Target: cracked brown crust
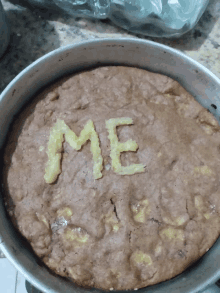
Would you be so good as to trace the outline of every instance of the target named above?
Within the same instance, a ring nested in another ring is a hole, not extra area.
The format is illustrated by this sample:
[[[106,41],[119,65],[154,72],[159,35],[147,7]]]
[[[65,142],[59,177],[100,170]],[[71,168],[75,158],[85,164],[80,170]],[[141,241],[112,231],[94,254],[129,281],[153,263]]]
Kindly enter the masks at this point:
[[[143,287],[169,279],[180,273],[207,251],[219,236],[220,230],[219,220],[220,204],[219,198],[220,150],[220,127],[211,114],[200,105],[175,81],[165,76],[134,68],[120,67],[103,67],[66,78],[47,88],[17,118],[8,139],[4,157],[4,184],[8,209],[15,224],[31,244],[37,255],[56,273],[71,278],[80,285],[106,289],[131,289]],[[50,130],[57,118],[62,119],[78,136],[87,121],[91,119],[99,136],[101,149],[104,162],[103,178],[94,181],[92,173],[92,155],[90,151],[90,143],[86,143],[79,152],[75,151],[65,142],[62,163],[62,172],[55,184],[49,185],[44,182],[44,171],[47,158],[46,150]],[[139,164],[147,165],[145,173],[125,177],[114,173],[110,168],[110,144],[105,126],[105,120],[120,117],[132,117],[134,125],[117,127],[119,141],[135,140],[139,147],[138,152],[126,152],[121,154],[122,165]]]

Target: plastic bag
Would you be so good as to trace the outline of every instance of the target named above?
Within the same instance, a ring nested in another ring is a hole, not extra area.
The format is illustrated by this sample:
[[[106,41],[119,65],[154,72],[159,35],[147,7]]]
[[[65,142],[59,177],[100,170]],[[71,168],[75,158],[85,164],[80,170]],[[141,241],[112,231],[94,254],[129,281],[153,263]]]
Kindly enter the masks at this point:
[[[1,43],[0,50],[0,59],[1,57],[5,51],[9,43],[10,35],[10,30],[7,17],[6,17],[1,1],[0,2],[0,45]],[[1,251],[0,253],[1,255]]]
[[[208,4],[209,0],[113,0],[114,5],[110,14],[109,18],[116,24],[135,33],[139,33],[155,37],[178,37],[190,30],[194,27],[204,12]]]
[[[208,4],[209,0],[27,0],[18,2],[27,2],[34,5],[40,6],[43,8],[48,8],[53,6],[62,10],[73,16],[80,16],[101,19],[109,18],[112,22],[121,27],[132,32],[149,36],[158,37],[178,37],[192,29],[204,12]]]

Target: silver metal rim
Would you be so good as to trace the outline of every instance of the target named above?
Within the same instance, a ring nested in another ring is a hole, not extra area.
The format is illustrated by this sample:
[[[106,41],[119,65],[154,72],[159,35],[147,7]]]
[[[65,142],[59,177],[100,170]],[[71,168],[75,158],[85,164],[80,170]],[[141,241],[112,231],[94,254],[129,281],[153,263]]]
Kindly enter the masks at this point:
[[[0,104],[5,103],[6,97],[11,96],[12,92],[17,86],[17,84],[24,82],[26,78],[34,74],[36,68],[54,60],[65,58],[65,54],[73,50],[91,47],[94,46],[94,48],[103,45],[108,45],[112,46],[116,44],[123,46],[124,45],[134,44],[138,47],[139,45],[148,48],[153,48],[160,51],[163,50],[165,52],[182,60],[186,63],[190,64],[200,72],[204,73],[208,80],[211,80],[214,85],[213,91],[220,89],[220,80],[209,70],[183,53],[177,50],[161,44],[150,41],[145,41],[131,38],[115,39],[106,39],[87,41],[74,45],[65,46],[55,50],[45,55],[37,60],[22,71],[5,89],[0,96]],[[21,256],[12,253],[12,249],[7,244],[8,240],[4,237],[2,232],[4,228],[0,224],[1,233],[0,237],[1,249],[6,256],[13,264],[31,283],[42,291],[58,293],[55,283],[50,289],[43,278],[36,278],[34,274],[34,268],[28,268],[21,264]],[[207,286],[215,282],[220,277],[220,267],[217,268],[215,273],[207,280],[203,279],[197,287],[192,288],[191,293],[194,293],[204,289]],[[67,292],[102,292],[95,289],[89,290],[79,289],[75,287],[73,290]],[[159,284],[149,288],[146,292],[162,292],[158,286],[162,286]],[[164,291],[169,289],[165,289],[169,281],[163,283]],[[0,223],[3,216],[4,215],[0,215]],[[216,242],[215,246],[220,244]],[[218,98],[219,102],[220,106],[220,99]],[[178,292],[184,292],[183,290]],[[159,288],[159,291],[156,289]],[[61,283],[65,281],[61,281]]]

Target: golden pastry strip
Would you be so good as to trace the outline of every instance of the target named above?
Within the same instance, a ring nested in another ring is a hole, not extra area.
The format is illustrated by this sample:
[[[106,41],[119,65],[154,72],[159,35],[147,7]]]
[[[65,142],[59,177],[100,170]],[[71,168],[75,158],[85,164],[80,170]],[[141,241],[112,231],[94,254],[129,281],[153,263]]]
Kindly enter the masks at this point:
[[[168,217],[163,217],[163,220],[166,224],[174,226],[180,226],[186,223],[188,219],[188,218],[187,214],[186,216],[183,216],[175,218],[174,220]]]
[[[94,178],[97,179],[103,177],[101,172],[103,168],[103,159],[101,155],[101,150],[99,146],[99,139],[97,134],[95,131],[93,122],[90,120],[87,122],[84,128],[81,132],[78,138],[75,133],[67,126],[63,120],[58,119],[56,123],[52,129],[50,135],[47,154],[48,154],[48,161],[47,166],[45,170],[45,174],[44,178],[47,183],[53,183],[61,172],[61,165],[60,167],[61,158],[62,144],[64,140],[64,134],[66,140],[70,145],[73,149],[80,150],[82,146],[86,141],[90,139],[91,143],[91,151],[93,155],[93,159],[94,163],[93,172]]]
[[[199,174],[199,173],[203,175],[212,176],[214,174],[212,170],[207,166],[199,166],[194,168],[194,172]]]
[[[135,263],[140,264],[148,265],[152,265],[152,263],[153,263],[151,258],[150,255],[147,254],[142,252],[143,251],[138,250],[140,251],[136,251],[131,255],[133,256],[131,256]]]
[[[120,153],[127,151],[135,151],[138,149],[138,145],[135,141],[129,140],[128,141],[124,143],[120,143],[117,136],[116,131],[116,127],[122,125],[128,125],[133,124],[133,120],[131,118],[123,117],[125,118],[120,118],[110,119],[106,121],[106,129],[108,130],[109,134],[108,138],[109,138],[111,146],[111,151],[110,156],[112,160],[112,164],[113,170],[117,173],[121,175],[131,175],[137,173],[141,173],[145,171],[144,167],[146,167],[144,165],[140,164],[134,164],[129,166],[123,167],[120,162]]]
[[[86,141],[90,139],[91,143],[91,148],[90,148],[93,155],[94,166],[93,169],[93,174],[95,179],[98,179],[102,177],[102,173],[101,172],[103,168],[103,159],[101,155],[101,150],[99,144],[99,139],[97,134],[94,128],[94,124],[90,119],[86,124],[84,128],[81,132],[79,137],[76,136],[74,132],[69,129],[67,125],[66,126],[67,130],[65,134],[66,141],[70,144],[70,146],[76,149],[76,150],[80,150],[82,146]]]
[[[66,140],[70,145],[74,149],[78,151],[87,140],[91,140],[91,151],[93,155],[94,166],[93,169],[93,174],[95,179],[98,179],[102,177],[103,161],[101,154],[101,150],[99,144],[99,138],[94,128],[94,123],[90,120],[87,122],[84,128],[81,132],[79,137],[67,126],[63,120],[58,119],[56,123],[52,129],[51,129],[47,152],[48,156],[48,162],[45,171],[45,181],[50,184],[56,181],[57,177],[61,172],[61,153],[63,148],[62,146],[64,139],[64,134]],[[112,160],[112,166],[115,172],[121,175],[131,175],[137,173],[141,173],[145,171],[145,166],[142,164],[135,164],[125,167],[121,166],[120,159],[120,153],[127,151],[135,151],[139,148],[135,141],[129,140],[124,143],[120,143],[117,136],[116,131],[116,127],[120,125],[129,125],[133,123],[132,118],[126,118],[121,118],[111,119],[106,122],[106,127],[109,133],[108,137],[110,141],[111,147],[111,151],[110,156]]]
[[[70,208],[66,207],[62,208],[57,210],[57,214],[59,217],[70,218],[73,214],[72,210]]]
[[[63,132],[61,128],[62,124],[62,120],[58,120],[57,122],[51,130],[48,145],[48,152],[47,150],[48,160],[47,165],[45,169],[45,174],[44,178],[47,184],[48,183],[53,183],[61,172],[61,168],[60,164],[61,158],[62,144],[64,140]]]
[[[132,206],[132,211],[134,214],[134,219],[135,221],[140,223],[144,223],[146,219],[146,216],[150,213],[151,209],[150,209],[148,200],[146,199],[142,201],[136,206]]]
[[[204,216],[206,220],[209,220],[211,216],[211,214],[207,209],[205,206],[205,204],[203,200],[202,196],[199,195],[195,196],[194,203],[195,201],[195,207],[197,211],[197,214],[200,220],[201,219],[202,219]]]
[[[68,228],[64,235],[65,239],[69,241],[74,241],[74,240],[81,243],[86,243],[88,241],[89,237],[89,235],[87,234],[83,235],[78,232],[77,234],[76,231],[72,230]],[[76,228],[79,229],[81,228]]]
[[[163,230],[159,232],[159,234],[163,240],[169,240],[167,241],[175,239],[176,240],[184,241],[184,234],[183,230],[171,228],[167,228],[163,229]]]

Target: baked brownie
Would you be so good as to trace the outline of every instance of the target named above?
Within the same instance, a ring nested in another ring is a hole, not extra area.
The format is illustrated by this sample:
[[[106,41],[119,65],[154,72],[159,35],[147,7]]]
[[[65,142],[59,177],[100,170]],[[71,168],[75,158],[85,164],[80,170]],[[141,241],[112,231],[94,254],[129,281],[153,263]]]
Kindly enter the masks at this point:
[[[51,270],[62,276],[68,277],[81,286],[114,290],[141,288],[167,280],[179,274],[200,257],[213,245],[220,233],[220,187],[219,183],[220,165],[220,128],[214,116],[205,109],[177,82],[168,77],[140,69],[120,66],[99,68],[73,75],[59,81],[46,89],[33,100],[17,117],[13,124],[5,147],[4,162],[4,179],[5,199],[11,218],[22,234],[31,244],[35,252]]]

